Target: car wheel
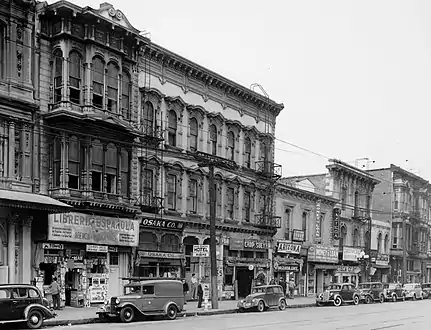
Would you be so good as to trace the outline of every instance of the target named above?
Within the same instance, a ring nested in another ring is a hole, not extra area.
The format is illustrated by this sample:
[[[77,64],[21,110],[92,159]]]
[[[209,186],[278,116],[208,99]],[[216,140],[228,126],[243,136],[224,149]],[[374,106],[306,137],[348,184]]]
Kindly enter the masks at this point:
[[[414,294],[412,298],[413,301],[417,300],[416,299],[416,295]]]
[[[371,304],[373,301],[371,297],[369,296],[367,296],[365,301],[367,305],[368,304]]]
[[[43,322],[43,316],[41,312],[39,310],[35,309],[33,310],[32,310],[28,313],[27,322],[27,327],[30,329],[38,329],[42,326]]]
[[[398,298],[397,300],[397,295],[395,294],[392,295],[392,300],[393,302],[397,302]]]
[[[260,312],[264,312],[265,310],[265,306],[263,301],[262,300],[260,301],[259,302],[257,306],[257,310]]]
[[[167,318],[170,320],[175,320],[177,316],[178,311],[175,305],[171,304],[167,309]]]
[[[405,301],[406,300],[406,296],[404,294],[402,297],[402,301]]]
[[[286,301],[283,299],[281,299],[279,303],[279,310],[283,310],[282,311],[286,309]]]
[[[120,320],[124,323],[129,323],[133,321],[134,319],[134,313],[135,313],[133,308],[129,306],[125,306],[127,307],[122,308],[120,312]]]
[[[319,302],[318,302],[315,304],[319,307],[325,306],[324,305],[324,304]]]
[[[239,307],[239,313],[244,313],[245,311],[245,309],[241,307],[240,309]]]
[[[360,301],[359,296],[355,295],[353,298],[353,303],[354,305],[358,305]]]
[[[421,300],[425,299],[424,298],[424,294],[422,292],[421,296]]]
[[[334,300],[334,306],[338,307],[342,305],[342,300],[340,296],[337,296]]]
[[[380,295],[379,300],[380,303],[384,303],[385,301],[384,295]]]

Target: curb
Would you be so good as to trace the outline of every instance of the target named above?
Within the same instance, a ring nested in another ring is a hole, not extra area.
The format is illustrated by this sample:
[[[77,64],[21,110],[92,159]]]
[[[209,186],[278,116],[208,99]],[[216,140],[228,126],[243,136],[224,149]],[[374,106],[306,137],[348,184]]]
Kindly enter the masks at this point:
[[[71,325],[80,325],[98,323],[110,323],[108,322],[102,321],[97,317],[95,318],[91,318],[72,320],[49,320],[44,323],[44,327],[66,326]],[[216,310],[189,312],[182,313],[177,316],[179,317],[187,317],[204,316],[223,315],[234,314],[238,313],[238,309],[228,309],[224,310]],[[316,307],[316,303],[312,304],[303,304],[287,305],[285,309],[305,308],[312,307]]]

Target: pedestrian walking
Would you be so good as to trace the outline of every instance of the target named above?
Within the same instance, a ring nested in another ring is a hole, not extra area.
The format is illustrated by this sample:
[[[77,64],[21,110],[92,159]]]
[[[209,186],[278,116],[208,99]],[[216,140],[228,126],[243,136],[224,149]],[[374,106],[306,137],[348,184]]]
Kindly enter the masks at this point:
[[[55,310],[59,310],[60,308],[60,293],[59,286],[57,282],[57,278],[53,276],[53,280],[50,286],[50,291],[52,296],[53,302],[53,307]]]
[[[194,272],[191,277],[191,298],[194,300],[198,299],[197,298],[197,280],[196,275]]]
[[[203,295],[204,292],[203,291],[202,285],[200,280],[199,279],[197,286],[197,293],[198,303],[197,308],[201,308],[202,307]]]
[[[186,297],[187,293],[188,295],[189,290],[189,286],[185,279],[183,279],[183,288],[184,300],[184,304],[187,304]]]
[[[293,280],[294,279],[290,279],[288,286],[289,284],[289,297],[290,299],[294,299],[294,294],[295,284]]]
[[[282,276],[279,281],[279,285],[281,286],[283,290],[284,296],[286,296],[287,283],[286,282]]]

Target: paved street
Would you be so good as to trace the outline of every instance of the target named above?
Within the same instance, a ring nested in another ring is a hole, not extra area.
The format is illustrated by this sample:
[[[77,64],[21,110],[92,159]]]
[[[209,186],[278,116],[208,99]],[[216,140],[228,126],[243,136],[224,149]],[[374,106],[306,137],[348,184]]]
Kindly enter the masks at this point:
[[[113,323],[109,324],[97,324],[74,326],[76,330],[87,329],[96,330],[117,329],[122,328],[130,330],[140,329],[144,326],[151,327],[151,330],[169,330],[176,329],[199,330],[221,330],[250,329],[269,330],[286,329],[317,330],[341,330],[345,329],[364,330],[393,329],[400,330],[404,329],[427,330],[431,329],[431,300],[423,301],[390,303],[354,306],[344,306],[339,308],[331,307],[292,309],[283,312],[277,311],[271,311],[260,314],[256,313],[234,314],[216,316],[194,317],[181,318],[175,321],[159,321],[124,324]]]

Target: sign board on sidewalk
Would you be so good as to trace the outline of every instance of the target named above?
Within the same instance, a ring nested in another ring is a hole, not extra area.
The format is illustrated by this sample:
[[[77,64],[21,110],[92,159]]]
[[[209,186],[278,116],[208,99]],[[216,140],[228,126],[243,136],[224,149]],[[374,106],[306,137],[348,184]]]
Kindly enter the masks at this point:
[[[209,245],[193,245],[193,257],[209,257]]]

